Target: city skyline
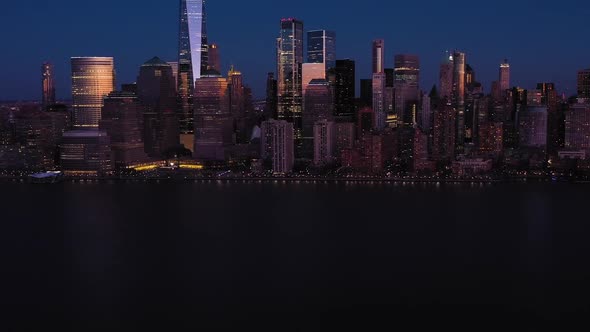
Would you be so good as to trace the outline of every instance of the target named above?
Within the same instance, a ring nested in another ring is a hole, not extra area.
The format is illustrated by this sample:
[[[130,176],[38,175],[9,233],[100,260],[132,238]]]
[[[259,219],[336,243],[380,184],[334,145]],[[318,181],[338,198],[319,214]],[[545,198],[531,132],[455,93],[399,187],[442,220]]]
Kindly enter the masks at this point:
[[[222,73],[233,64],[244,73],[245,83],[251,86],[257,99],[263,96],[267,72],[274,70],[274,40],[277,34],[277,22],[280,18],[294,16],[304,22],[305,32],[320,29],[332,30],[338,34],[337,59],[351,58],[357,62],[357,79],[370,78],[370,45],[374,39],[384,39],[386,43],[385,67],[393,67],[394,54],[418,54],[421,59],[421,86],[425,91],[438,81],[438,67],[446,49],[460,49],[467,54],[469,63],[476,71],[486,91],[490,91],[492,81],[497,79],[498,65],[506,58],[511,62],[511,84],[532,89],[537,82],[555,82],[558,91],[571,95],[575,93],[576,71],[590,66],[590,50],[576,44],[575,39],[590,29],[578,20],[572,19],[572,15],[585,15],[590,9],[587,4],[577,5],[575,13],[565,13],[564,9],[541,6],[533,13],[520,17],[524,33],[542,18],[551,18],[549,31],[543,35],[527,33],[527,39],[518,34],[511,35],[506,33],[510,28],[494,23],[514,20],[517,12],[525,10],[527,3],[513,4],[510,12],[500,12],[494,7],[486,8],[490,15],[468,15],[470,10],[455,8],[458,15],[467,15],[467,19],[447,24],[459,33],[440,32],[436,27],[444,18],[431,19],[441,4],[431,3],[418,17],[430,18],[432,22],[427,24],[416,23],[413,29],[404,28],[405,18],[392,22],[378,12],[373,18],[364,18],[365,7],[359,9],[359,21],[371,23],[364,28],[351,27],[346,24],[351,15],[334,7],[335,19],[327,19],[313,11],[310,2],[302,0],[301,5],[292,9],[264,8],[259,12],[249,12],[253,23],[241,31],[244,37],[238,38],[230,31],[241,23],[243,16],[236,14],[244,4],[236,4],[230,14],[217,2],[208,2],[209,42],[218,44],[222,50]],[[47,60],[55,65],[57,99],[69,99],[70,91],[68,60],[74,56],[115,56],[118,85],[135,81],[137,67],[156,54],[167,61],[175,61],[177,51],[178,17],[178,4],[171,4],[165,8],[146,6],[134,17],[128,18],[133,2],[117,7],[107,1],[104,7],[115,23],[101,31],[95,27],[103,27],[92,17],[78,23],[77,29],[66,29],[58,19],[65,11],[55,12],[51,7],[38,9],[52,15],[54,21],[45,31],[34,34],[20,55],[5,54],[7,60],[17,63],[18,73],[10,67],[0,85],[0,99],[38,99],[38,65]],[[3,23],[19,18],[24,9],[18,4],[8,4],[8,10],[16,13]],[[20,47],[22,36],[8,35],[7,43]],[[259,50],[256,55],[240,51],[248,45]],[[80,33],[86,34],[93,43],[78,43]],[[129,21],[124,27],[116,24],[116,17],[126,17]],[[159,18],[153,32],[145,22]],[[328,1],[320,7],[327,9],[337,3]],[[416,8],[409,4],[396,4],[397,8]],[[565,22],[567,14],[568,27],[561,27],[557,22]],[[129,35],[133,36],[133,47],[129,47]],[[539,41],[552,40],[541,47]],[[61,38],[46,38],[47,33]],[[390,8],[394,5],[385,3],[384,7]],[[40,14],[33,10],[32,16]]]

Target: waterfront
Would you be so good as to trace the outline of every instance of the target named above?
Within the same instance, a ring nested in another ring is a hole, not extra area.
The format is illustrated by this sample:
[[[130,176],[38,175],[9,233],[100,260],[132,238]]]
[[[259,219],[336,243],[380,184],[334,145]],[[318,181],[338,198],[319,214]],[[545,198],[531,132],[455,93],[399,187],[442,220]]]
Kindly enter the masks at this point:
[[[3,263],[2,303],[16,332],[52,327],[75,331],[138,330],[153,328],[164,330],[222,330],[327,331],[345,327],[363,330],[394,330],[410,322],[418,329],[429,324],[444,326],[469,326],[478,331],[509,324],[523,329],[575,322],[589,314],[590,270],[588,263],[590,226],[586,219],[589,186],[545,183],[514,184],[356,183],[248,183],[214,181],[194,183],[62,183],[51,185],[1,184],[3,216],[0,235]]]

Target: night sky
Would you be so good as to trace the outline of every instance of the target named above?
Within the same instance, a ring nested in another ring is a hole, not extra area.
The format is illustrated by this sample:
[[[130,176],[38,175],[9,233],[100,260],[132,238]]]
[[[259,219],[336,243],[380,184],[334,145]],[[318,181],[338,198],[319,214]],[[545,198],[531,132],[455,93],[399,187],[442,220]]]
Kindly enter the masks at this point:
[[[207,4],[209,41],[220,45],[224,70],[232,63],[242,72],[257,97],[264,95],[266,73],[275,70],[275,40],[278,34],[280,17],[295,17],[304,21],[305,30],[324,28],[337,31],[337,57],[357,60],[357,78],[369,78],[370,72],[371,40],[378,38],[386,39],[387,67],[392,67],[394,53],[412,53],[420,55],[422,63],[422,88],[428,90],[438,79],[438,66],[445,50],[457,48],[466,52],[468,63],[475,67],[477,78],[488,92],[492,80],[496,80],[499,62],[508,57],[512,66],[513,84],[532,89],[537,81],[555,82],[559,91],[575,94],[576,71],[590,66],[590,2],[580,0],[547,1],[543,0],[493,1],[401,1],[367,0],[357,2],[333,0],[300,0],[293,2],[269,0],[245,1],[224,1],[210,0]],[[50,1],[31,1],[10,1],[3,3],[0,24],[0,39],[3,45],[0,55],[4,67],[0,74],[0,100],[37,99],[40,94],[40,65],[47,60],[55,64],[58,98],[70,98],[69,61],[70,56],[115,56],[118,84],[135,81],[140,65],[155,55],[169,61],[176,60],[179,1],[104,0],[96,2],[66,0]],[[297,7],[288,8],[287,3],[298,3]]]

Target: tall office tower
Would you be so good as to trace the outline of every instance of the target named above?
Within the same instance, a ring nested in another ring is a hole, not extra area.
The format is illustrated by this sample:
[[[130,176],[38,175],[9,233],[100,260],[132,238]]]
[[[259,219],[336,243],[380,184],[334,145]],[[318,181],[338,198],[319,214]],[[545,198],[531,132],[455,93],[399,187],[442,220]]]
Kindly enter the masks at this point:
[[[178,85],[179,109],[179,114],[181,142],[187,147],[192,146],[194,136],[193,111],[194,82],[202,76],[200,75],[208,69],[208,46],[206,24],[205,0],[181,0],[180,5],[179,51]]]
[[[303,52],[303,22],[291,18],[281,20],[281,26],[280,35],[277,41],[277,65],[278,115],[278,119],[293,123],[296,138],[301,137],[302,121],[302,74]]]
[[[440,95],[441,100],[447,99],[450,103],[453,95],[453,88],[454,66],[454,60],[452,54],[447,53],[443,61],[440,66],[440,81],[439,85]]]
[[[457,122],[456,129],[457,133],[455,139],[458,153],[462,153],[464,148],[466,130],[465,115],[465,78],[466,60],[465,53],[455,51],[453,54],[453,63],[454,67],[453,74],[453,93],[452,104],[456,112]]]
[[[454,160],[455,152],[455,141],[456,129],[455,131],[456,121],[455,112],[452,106],[442,100],[434,112],[433,131],[433,144],[432,149],[433,159],[437,161],[450,161]]]
[[[372,79],[361,79],[360,82],[360,101],[362,105],[362,107],[372,107],[373,98],[372,94],[373,92]]]
[[[334,108],[334,99],[332,94],[332,90],[328,81],[324,79],[313,79],[310,83],[306,91],[304,99],[303,126],[303,142],[302,157],[311,159],[313,156],[313,148],[314,124],[322,119],[333,120]]]
[[[218,45],[215,43],[211,43],[213,44],[208,45],[208,69],[210,70],[214,70],[220,73],[221,73],[221,62],[220,51]]]
[[[519,116],[519,139],[520,141],[519,148],[533,148],[545,150],[547,146],[547,141],[548,125],[547,118],[548,120],[547,106],[527,106],[524,111]]]
[[[302,79],[302,90],[303,98],[305,98],[306,89],[312,80],[317,79],[327,79],[324,63],[305,63],[301,65]]]
[[[266,95],[266,102],[264,110],[264,120],[274,119],[278,118],[277,117],[277,81],[275,78],[274,73],[271,72],[267,74]]]
[[[294,164],[294,131],[293,124],[283,120],[272,120],[272,119],[262,123],[261,128],[261,158],[265,160],[270,160],[272,164],[272,169],[275,174],[287,174],[292,172]]]
[[[47,62],[42,64],[42,105],[44,112],[51,105],[55,104],[56,101],[55,96],[54,73],[53,69],[53,65]]]
[[[228,80],[222,77],[217,73],[212,71],[209,73],[205,72],[201,77],[195,81],[194,111],[195,117],[195,127],[194,150],[193,156],[198,160],[203,161],[224,161],[226,156],[225,152],[227,148],[232,142],[232,125],[228,91]]]
[[[386,75],[383,71],[382,73],[374,73],[373,76],[372,83],[373,88],[372,92],[373,100],[374,122],[374,129],[378,131],[383,130],[386,126],[387,113],[386,112],[386,90],[385,92],[386,84]]]
[[[314,124],[313,131],[314,153],[314,164],[317,166],[325,165],[333,163],[336,159],[336,136],[335,123],[327,120],[326,118],[318,121]]]
[[[326,73],[331,69],[336,68],[336,35],[334,31],[318,30],[307,32],[307,43],[308,47],[307,52],[307,63],[318,63],[324,64],[324,70]]]
[[[167,150],[180,146],[178,114],[176,112],[176,92],[173,67],[156,56],[142,65],[139,73],[137,86],[139,102],[143,112],[141,118],[143,125],[142,129],[145,148],[145,152],[151,157],[158,158],[163,156]],[[191,148],[192,144],[186,148]]]
[[[237,143],[246,143],[249,139],[246,119],[245,96],[242,73],[236,70],[232,67],[228,73],[228,86],[229,108],[232,119],[234,140]]]
[[[138,99],[135,94],[126,92],[111,92],[104,100],[104,105],[102,111],[102,118],[100,121],[99,130],[106,132],[110,139],[110,144],[112,152],[111,157],[114,163],[115,169],[123,169],[143,163],[147,160],[147,156],[144,151],[144,146],[142,138],[142,132],[138,119],[141,113]]]
[[[578,94],[578,98],[582,98],[589,99],[590,97],[590,69],[584,69],[586,70],[581,70],[578,72],[577,87]]]
[[[479,131],[478,135],[479,139],[479,150],[480,152],[493,155],[494,157],[498,157],[503,151],[503,122],[488,122],[479,126]]]
[[[381,39],[373,41],[372,49],[372,74],[379,73],[383,73],[385,69],[385,44],[384,40]]]
[[[172,70],[174,79],[175,85],[174,83],[175,88],[175,92],[177,91],[178,87],[178,76],[179,66],[178,62],[166,62],[171,66]]]
[[[586,159],[590,159],[590,105],[579,103],[570,106],[570,110],[566,113],[565,132],[565,149],[572,151],[585,151],[586,155]]]
[[[395,99],[395,113],[397,114],[399,121],[405,125],[410,126],[414,125],[416,122],[416,115],[414,111],[418,103],[420,94],[419,85],[420,64],[419,57],[415,55],[409,55],[404,54],[395,56],[395,79],[394,83]]]
[[[499,75],[499,80],[500,88],[502,96],[506,96],[506,91],[510,89],[510,65],[507,59],[506,58],[502,64],[500,64]]]
[[[355,122],[335,122],[336,140],[336,147],[335,145],[336,152],[336,156],[339,160],[342,155],[342,151],[349,149],[353,149],[355,141]]]
[[[564,113],[559,111],[561,110],[558,103],[557,94],[554,83],[537,83],[537,90],[540,90],[542,94],[542,104],[547,106],[548,114],[548,126],[547,151],[549,156],[557,156],[559,149],[563,148],[563,136],[562,134],[565,121]]]
[[[75,57],[71,58],[72,80],[72,97],[73,125],[77,128],[97,128],[101,117],[101,110],[103,106],[103,98],[111,92],[115,90],[115,82],[114,59],[111,57]]]
[[[356,82],[355,73],[355,61],[347,59],[345,60],[337,60],[335,70],[335,85],[334,89],[335,93],[334,100],[334,107],[335,115],[339,117],[354,117],[355,107],[354,103],[355,101]]]
[[[91,128],[84,130],[76,130],[65,132],[61,142],[61,146],[60,163],[64,174],[76,176],[102,176],[112,173],[114,165],[113,164],[110,144],[110,140],[106,132],[97,130],[99,128]]]

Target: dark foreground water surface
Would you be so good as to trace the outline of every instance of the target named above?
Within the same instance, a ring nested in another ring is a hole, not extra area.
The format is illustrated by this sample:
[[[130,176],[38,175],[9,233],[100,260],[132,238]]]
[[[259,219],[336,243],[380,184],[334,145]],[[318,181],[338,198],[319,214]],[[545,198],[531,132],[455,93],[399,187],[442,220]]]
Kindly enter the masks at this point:
[[[563,326],[576,323],[587,332],[590,302],[590,186],[557,184],[434,185],[305,184],[212,184],[72,184],[44,185],[0,184],[1,205],[0,226],[0,300],[3,331],[248,331],[397,331],[467,329],[474,331],[537,331],[551,326],[556,331],[574,331]]]

